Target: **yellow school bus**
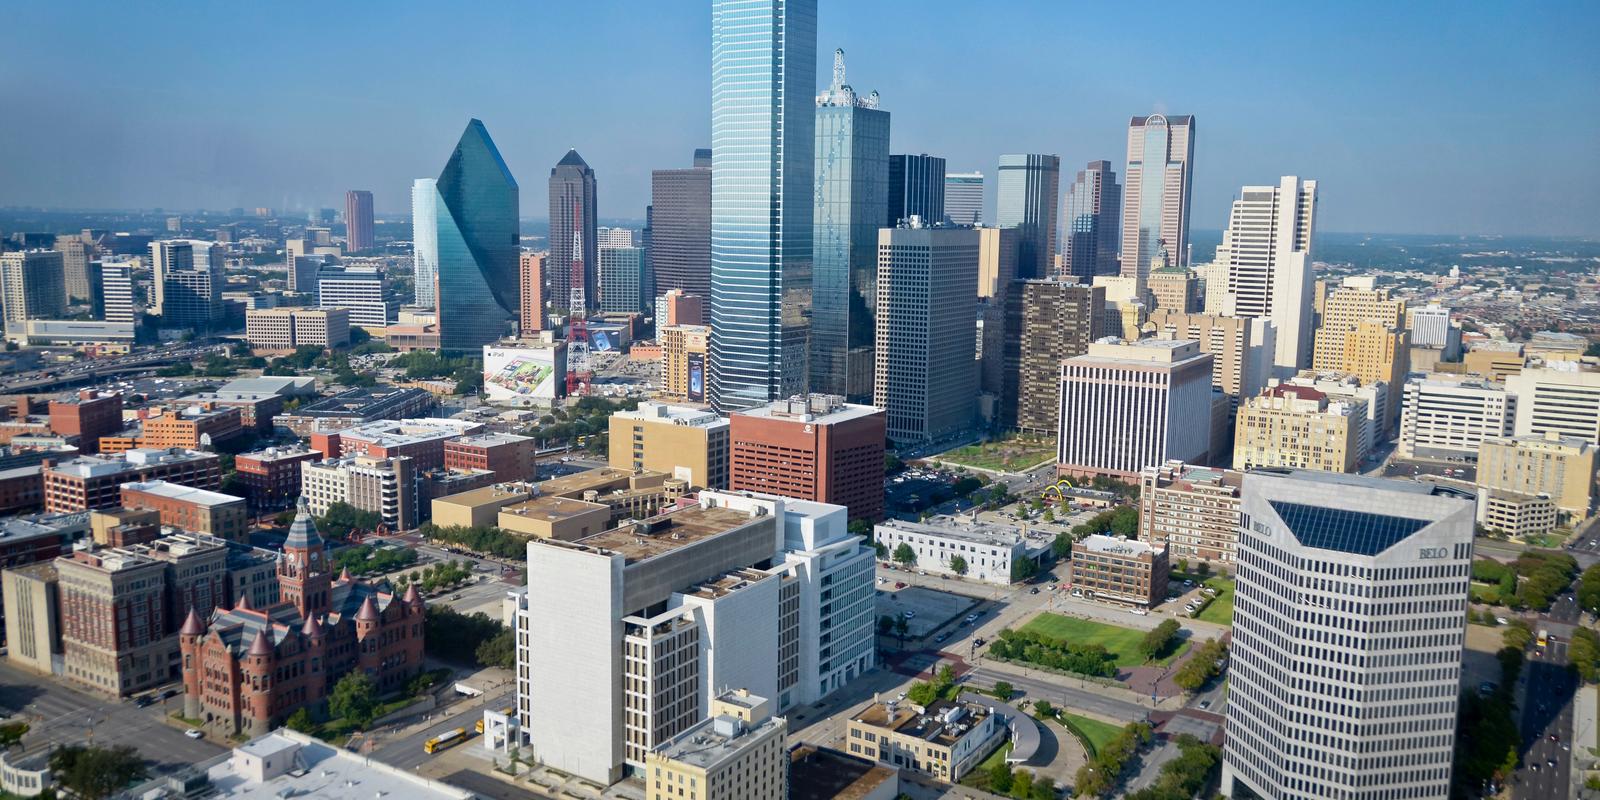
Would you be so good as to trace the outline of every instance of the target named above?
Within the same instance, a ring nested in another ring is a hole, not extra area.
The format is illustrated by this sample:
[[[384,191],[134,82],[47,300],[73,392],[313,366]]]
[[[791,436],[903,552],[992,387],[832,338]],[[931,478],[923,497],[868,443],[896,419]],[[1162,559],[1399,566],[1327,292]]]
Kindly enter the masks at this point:
[[[465,739],[467,734],[465,728],[457,728],[425,741],[424,748],[426,753],[431,754],[455,744]]]

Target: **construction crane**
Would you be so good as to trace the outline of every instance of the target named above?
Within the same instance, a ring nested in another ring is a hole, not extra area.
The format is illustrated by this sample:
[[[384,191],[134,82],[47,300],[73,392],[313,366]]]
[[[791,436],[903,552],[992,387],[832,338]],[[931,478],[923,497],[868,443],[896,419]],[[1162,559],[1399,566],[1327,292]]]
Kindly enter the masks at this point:
[[[587,315],[583,243],[584,217],[580,201],[574,201],[572,219],[573,235],[570,271],[571,284],[569,306],[566,392],[569,397],[589,394],[592,376],[589,358],[589,337],[587,329]]]

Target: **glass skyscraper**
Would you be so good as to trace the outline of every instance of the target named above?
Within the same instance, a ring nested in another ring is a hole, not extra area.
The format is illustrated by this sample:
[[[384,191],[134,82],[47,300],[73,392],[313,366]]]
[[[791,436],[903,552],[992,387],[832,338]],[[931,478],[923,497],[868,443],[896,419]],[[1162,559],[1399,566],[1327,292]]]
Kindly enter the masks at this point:
[[[891,155],[889,161],[889,199],[886,226],[894,227],[911,216],[919,216],[927,225],[942,223],[946,218],[945,200],[946,163],[944,158],[921,154],[917,155]]]
[[[843,50],[835,52],[834,80],[828,91],[817,97],[816,122],[813,301],[811,327],[810,392],[844,395],[852,402],[869,402],[872,394],[872,359],[878,230],[884,225],[889,191],[890,113],[878,109],[876,92],[863,98],[844,83]]]
[[[1194,116],[1153,116],[1131,118],[1128,129],[1127,164],[1124,174],[1122,240],[1120,255],[1122,276],[1138,277],[1141,287],[1152,268],[1189,266],[1189,217],[1195,126]]]
[[[555,312],[565,318],[572,306],[571,293],[573,286],[572,266],[575,260],[582,261],[586,309],[591,311],[598,308],[597,265],[598,260],[597,187],[595,173],[575,150],[569,150],[551,171],[549,179],[549,253],[545,277]]]
[[[1119,274],[1119,265],[1117,252],[1121,209],[1121,188],[1109,161],[1100,160],[1088,163],[1085,169],[1079,171],[1069,192],[1066,225],[1067,229],[1064,251],[1064,274],[1077,277]]]
[[[945,215],[954,225],[975,226],[982,224],[984,209],[984,177],[981,172],[963,173],[945,173]]]
[[[417,306],[435,308],[437,303],[437,277],[438,253],[437,216],[438,194],[436,178],[421,178],[414,181],[412,192],[413,222],[414,301]]]
[[[518,232],[519,188],[481,121],[471,120],[436,183],[436,199],[433,213],[437,252],[437,305],[441,352],[471,353],[507,334],[520,309]]]
[[[710,400],[717,409],[742,409],[805,391],[812,287],[813,141],[815,120],[813,94],[816,83],[816,0],[714,0],[712,24],[712,168]]]
[[[1016,279],[1035,279],[1051,275],[1056,247],[1057,212],[1059,189],[1059,156],[1030,154],[1025,155],[1001,155],[999,164],[996,227],[1017,227],[1019,234],[1019,251]]]

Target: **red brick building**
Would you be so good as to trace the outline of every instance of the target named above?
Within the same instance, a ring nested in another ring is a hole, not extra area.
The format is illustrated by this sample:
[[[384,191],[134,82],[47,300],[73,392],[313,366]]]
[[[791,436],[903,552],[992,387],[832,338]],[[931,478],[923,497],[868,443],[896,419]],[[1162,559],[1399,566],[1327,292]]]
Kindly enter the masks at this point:
[[[271,447],[264,450],[241,454],[235,456],[235,467],[238,478],[245,488],[246,499],[250,507],[257,509],[289,508],[300,493],[302,463],[320,461],[325,456],[317,450],[296,446],[289,448]]]
[[[0,470],[0,515],[35,509],[42,505],[44,496],[43,489],[42,467],[35,465]]]
[[[730,415],[730,488],[735,491],[753,491],[847,506],[850,519],[882,520],[884,513],[883,481],[886,426],[885,411],[870,406],[847,404],[839,396],[814,394],[785,400]]]
[[[194,404],[209,403],[221,408],[238,408],[241,415],[241,423],[244,428],[268,435],[272,432],[274,418],[283,412],[285,401],[284,395],[268,392],[224,391],[199,393],[182,398],[179,402]]]
[[[146,482],[129,482],[121,486],[122,506],[127,509],[156,510],[162,524],[192,532],[206,534],[242,544],[248,543],[248,514],[244,498],[157,480]]]
[[[335,577],[306,505],[302,500],[277,567],[282,603],[259,611],[243,601],[230,610],[216,610],[207,622],[192,612],[179,632],[186,715],[229,734],[261,735],[273,729],[302,707],[323,714],[328,696],[340,678],[359,669],[367,674],[384,694],[399,690],[422,670],[424,603],[413,585],[403,597],[396,597],[385,585],[353,580],[346,574]]]
[[[444,468],[451,470],[488,470],[494,472],[497,482],[536,480],[536,463],[537,441],[530,437],[490,433],[464,437],[444,442]]]
[[[482,424],[450,419],[430,419],[382,420],[358,425],[335,432],[313,433],[310,438],[311,449],[320,451],[329,459],[352,456],[366,456],[379,459],[401,457],[410,458],[418,472],[445,467],[445,442],[484,429]]]
[[[81,390],[74,399],[49,401],[49,430],[59,436],[77,437],[80,453],[96,453],[100,436],[115,434],[122,429],[123,400],[119,393],[102,394],[94,390]]]
[[[59,464],[48,461],[43,463],[45,510],[52,513],[117,507],[121,502],[120,484],[158,479],[191,487],[214,490],[221,485],[220,459],[214,454],[174,448],[161,450],[137,449],[111,456],[100,455],[79,457]]]
[[[243,413],[237,408],[219,406],[211,401],[158,413],[143,420],[139,446],[150,448],[198,448],[212,442],[220,442],[243,433]]]

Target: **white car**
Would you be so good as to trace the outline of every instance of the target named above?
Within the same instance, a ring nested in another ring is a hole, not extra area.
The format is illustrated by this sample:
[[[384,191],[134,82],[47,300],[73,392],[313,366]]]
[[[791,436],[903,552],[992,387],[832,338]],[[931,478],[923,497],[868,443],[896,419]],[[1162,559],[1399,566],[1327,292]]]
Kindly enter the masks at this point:
[[[1148,611],[1144,609],[1140,608],[1131,608],[1130,613],[1141,616],[1148,615]]]
[[[916,616],[916,612],[912,610],[907,610],[903,612],[903,616],[908,620],[913,618]]]
[[[204,733],[198,729],[190,728],[185,731],[184,735],[189,738],[194,739],[201,739],[204,737]]]

